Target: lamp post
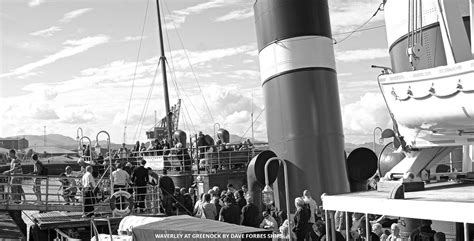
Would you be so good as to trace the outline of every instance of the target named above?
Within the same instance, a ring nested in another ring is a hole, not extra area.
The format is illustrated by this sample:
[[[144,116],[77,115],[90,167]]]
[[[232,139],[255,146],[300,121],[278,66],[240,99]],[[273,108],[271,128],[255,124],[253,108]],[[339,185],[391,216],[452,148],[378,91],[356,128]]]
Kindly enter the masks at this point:
[[[100,151],[99,139],[98,138],[101,133],[103,133],[107,135],[107,148],[109,156],[108,155],[109,161],[109,170],[110,188],[110,192],[111,196],[113,194],[112,171],[112,157],[110,147],[110,136],[108,132],[103,130],[96,135],[96,138],[97,148],[99,148],[99,153]],[[91,155],[92,157],[92,152]]]
[[[376,149],[376,145],[375,141],[376,137],[375,139],[376,130],[379,130],[382,134],[382,129],[379,127],[375,127],[375,129],[373,131],[373,150],[376,155],[377,155]]]
[[[291,241],[291,231],[292,233],[290,218],[290,214],[289,193],[288,177],[287,170],[287,165],[285,161],[281,159],[276,157],[271,157],[266,163],[264,167],[265,181],[266,186],[265,187],[263,191],[262,190],[263,202],[267,205],[268,205],[274,202],[274,193],[271,187],[270,187],[268,175],[268,167],[271,162],[275,160],[279,160],[279,166],[283,164],[284,171],[285,191],[286,205],[288,220],[288,228],[289,240]]]

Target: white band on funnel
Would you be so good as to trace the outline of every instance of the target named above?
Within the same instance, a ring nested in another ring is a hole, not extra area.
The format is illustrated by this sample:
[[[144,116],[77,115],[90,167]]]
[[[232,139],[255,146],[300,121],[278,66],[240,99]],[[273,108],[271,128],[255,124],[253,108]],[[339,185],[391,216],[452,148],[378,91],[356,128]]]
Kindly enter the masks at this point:
[[[319,67],[322,68],[327,68],[335,70],[335,59],[332,39],[324,36],[300,36],[275,42],[267,46],[259,52],[259,56],[261,81],[263,83],[269,78],[284,72],[298,69]]]

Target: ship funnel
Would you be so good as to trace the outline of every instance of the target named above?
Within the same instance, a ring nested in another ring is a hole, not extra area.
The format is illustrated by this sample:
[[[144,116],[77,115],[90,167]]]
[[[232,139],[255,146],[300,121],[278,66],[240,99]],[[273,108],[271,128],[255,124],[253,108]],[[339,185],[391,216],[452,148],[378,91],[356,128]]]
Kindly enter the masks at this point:
[[[332,194],[349,192],[344,151],[344,140],[334,51],[327,0],[300,0],[296,1],[280,0],[257,0],[254,5],[254,12],[259,56],[260,74],[265,103],[268,139],[270,148],[280,159],[287,160],[290,197],[292,199],[301,196],[304,190],[309,190],[316,202],[321,202],[320,197],[323,193]],[[275,204],[281,208],[285,198],[281,196],[275,198]],[[285,179],[279,177],[278,182]],[[280,193],[279,189],[274,193]]]

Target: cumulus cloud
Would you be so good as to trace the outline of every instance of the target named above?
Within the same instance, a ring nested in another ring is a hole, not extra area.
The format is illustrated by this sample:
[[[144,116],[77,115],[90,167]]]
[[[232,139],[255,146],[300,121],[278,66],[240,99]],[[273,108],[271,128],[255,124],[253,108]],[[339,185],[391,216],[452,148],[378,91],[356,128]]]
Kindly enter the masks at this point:
[[[247,8],[249,9],[245,9],[232,11],[220,17],[216,18],[215,22],[216,21],[221,22],[233,20],[240,20],[252,17],[254,13],[252,8]]]
[[[63,18],[62,18],[58,21],[65,23],[69,22],[75,18],[76,18],[92,10],[92,8],[84,8],[80,9],[74,10],[64,14]]]
[[[387,128],[391,127],[391,121],[388,112],[384,103],[382,95],[379,93],[375,93],[369,92],[364,95],[356,102],[348,104],[342,107],[342,113],[344,128],[344,133],[348,135],[368,135],[373,133],[374,128],[378,126],[382,128]]]
[[[44,90],[44,96],[46,101],[54,100],[57,96],[58,95],[57,91],[56,91],[53,89],[48,89]]]
[[[332,31],[336,33],[341,32],[351,31],[365,22],[372,16],[378,7],[380,3],[379,1],[365,0],[349,1],[340,0],[336,1],[328,1],[329,6],[331,22]],[[383,15],[380,11],[371,21],[372,23],[377,22],[383,21]]]
[[[48,107],[44,106],[45,107],[37,107],[33,113],[31,117],[34,119],[48,120],[52,120],[59,119],[59,117],[54,110]]]
[[[181,10],[176,10],[175,13],[182,15],[187,15],[195,13],[199,13],[205,10],[206,10],[223,6],[225,3],[225,1],[223,0],[212,0],[206,2],[191,6]]]
[[[31,71],[43,66],[54,63],[58,60],[72,56],[83,52],[89,49],[98,45],[106,43],[109,41],[109,37],[105,35],[98,35],[96,36],[83,38],[78,40],[68,40],[63,42],[64,48],[58,52],[47,56],[35,62],[24,65],[13,70],[8,73],[2,74],[1,73],[0,78],[5,77],[16,75],[22,75],[27,74]]]
[[[28,2],[28,6],[33,7],[34,7],[38,6],[44,2],[44,0],[32,0]]]
[[[30,35],[35,36],[50,37],[54,35],[54,33],[58,32],[62,30],[60,27],[56,26],[53,26],[46,29],[41,30],[30,33]]]
[[[250,5],[249,1],[231,0],[211,0],[206,2],[197,4],[183,9],[173,11],[173,14],[166,18],[167,25],[178,28],[186,21],[186,17],[193,14],[198,14],[204,11],[211,9],[219,8],[232,5],[237,5],[242,6],[242,4]],[[216,21],[227,21],[232,19],[240,19],[248,17],[249,14],[254,14],[248,10],[242,11],[232,12],[216,19]]]
[[[365,60],[390,57],[389,56],[388,51],[387,49],[379,48],[376,48],[372,49],[361,49],[357,50],[339,51],[336,50],[336,61],[352,62],[356,62],[361,60]]]
[[[255,119],[257,114],[262,112],[262,107],[261,107],[252,101],[251,95],[245,95],[240,91],[236,91],[235,88],[215,85],[205,86],[203,90],[205,96],[208,104],[209,110],[202,99],[202,97],[198,95],[193,96],[191,100],[193,103],[193,108],[190,108],[189,101],[185,100],[184,104],[188,104],[189,113],[197,131],[202,131],[205,133],[212,134],[214,128],[213,123],[219,123],[221,128],[225,128],[232,134],[243,135],[245,131],[250,129],[251,123],[251,111],[253,110],[255,114]],[[254,129],[260,139],[266,139],[266,132],[265,125],[260,124],[264,120],[263,116],[254,124]],[[247,131],[246,136],[250,136],[250,131]],[[188,119],[187,113],[183,113],[186,117]],[[195,130],[189,130],[192,132]]]
[[[95,120],[96,119],[94,114],[92,111],[85,109],[81,109],[83,110],[75,111],[72,112],[60,121],[71,124],[83,124],[91,122]]]

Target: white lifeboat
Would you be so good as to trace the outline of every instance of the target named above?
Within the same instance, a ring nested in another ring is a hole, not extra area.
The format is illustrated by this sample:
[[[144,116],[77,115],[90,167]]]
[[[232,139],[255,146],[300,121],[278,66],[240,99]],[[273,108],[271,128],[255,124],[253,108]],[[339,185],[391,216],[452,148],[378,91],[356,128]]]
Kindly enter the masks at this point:
[[[404,137],[407,144],[413,147],[450,146],[469,144],[474,144],[474,59],[454,64],[428,69],[380,76],[379,81],[381,89],[386,99],[387,104],[397,123],[400,133]]]

